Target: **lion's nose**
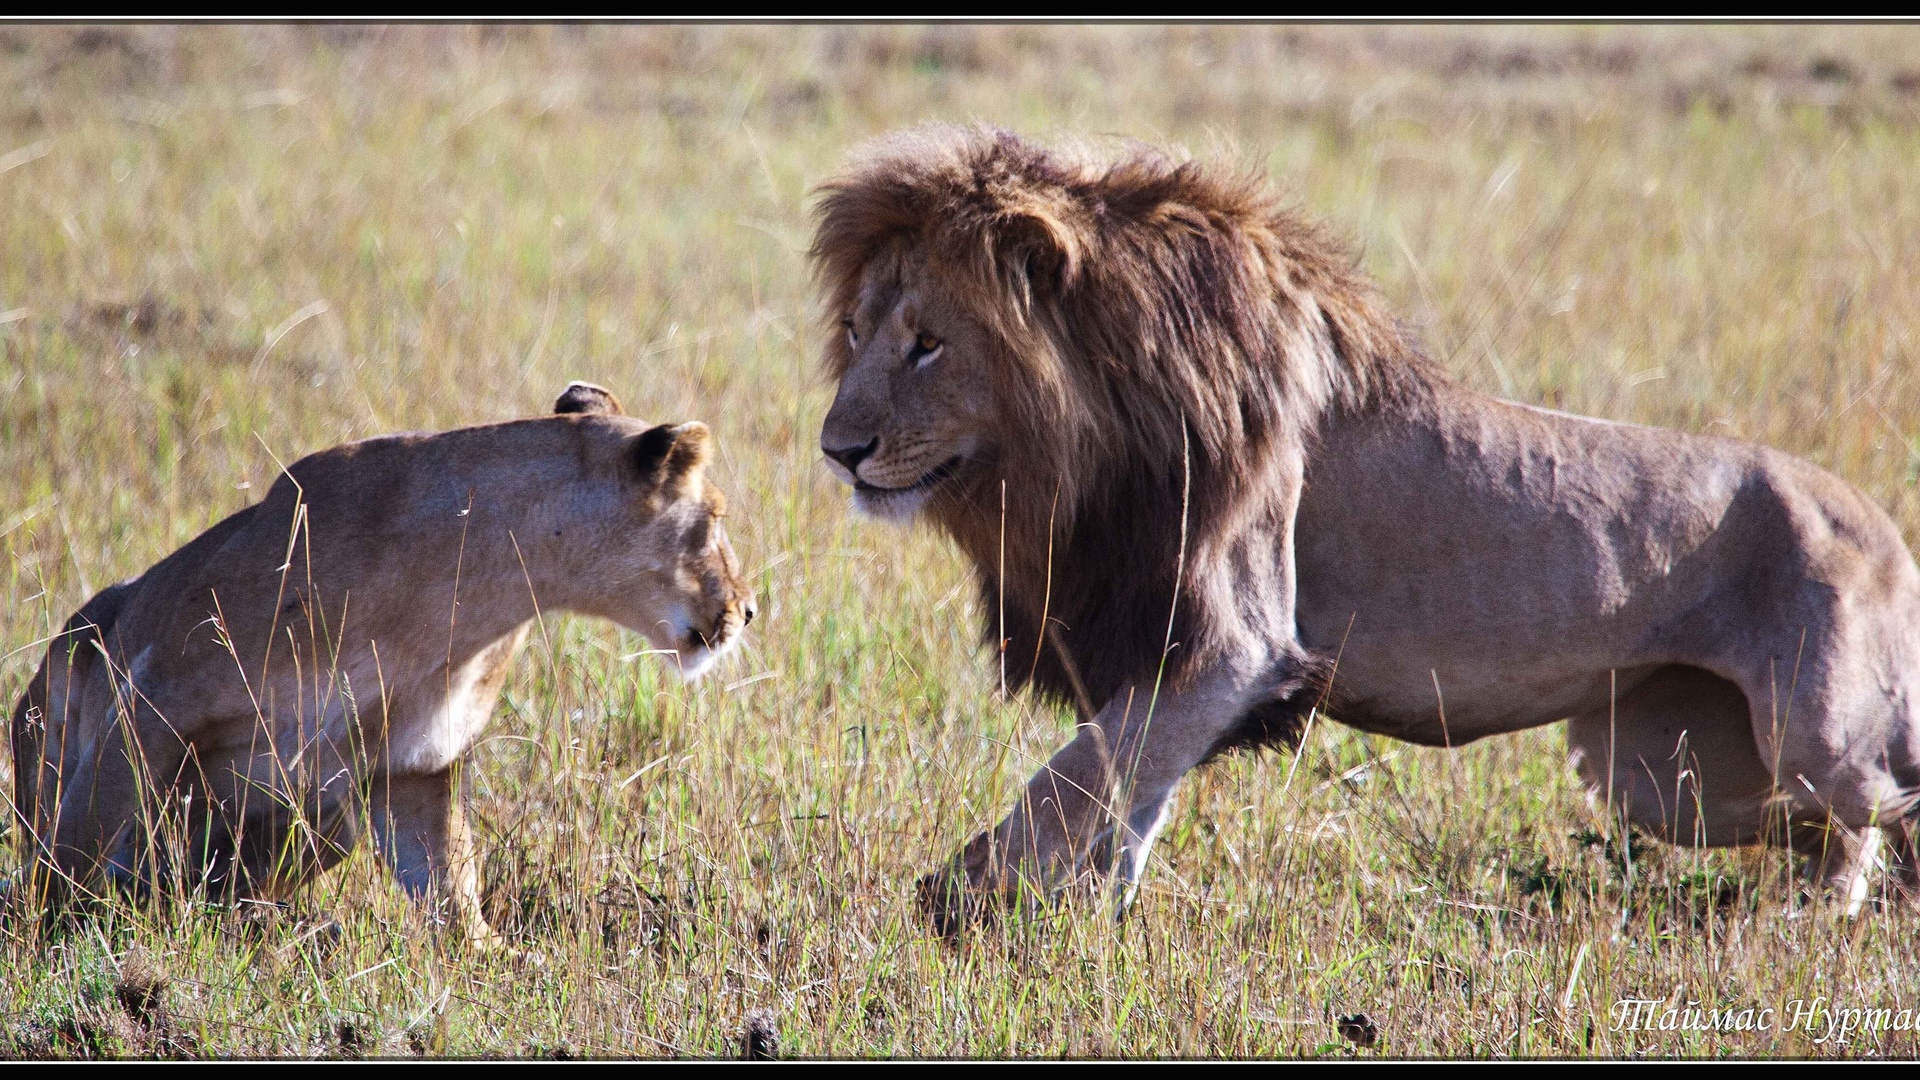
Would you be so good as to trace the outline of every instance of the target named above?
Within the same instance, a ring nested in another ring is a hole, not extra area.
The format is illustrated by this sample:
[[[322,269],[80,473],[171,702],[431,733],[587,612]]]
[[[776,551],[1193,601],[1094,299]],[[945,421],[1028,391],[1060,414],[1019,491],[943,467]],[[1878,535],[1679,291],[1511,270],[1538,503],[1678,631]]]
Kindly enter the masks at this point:
[[[858,465],[877,449],[879,438],[875,436],[863,444],[838,448],[830,446],[823,442],[821,447],[824,454],[843,465],[851,473],[856,473]]]

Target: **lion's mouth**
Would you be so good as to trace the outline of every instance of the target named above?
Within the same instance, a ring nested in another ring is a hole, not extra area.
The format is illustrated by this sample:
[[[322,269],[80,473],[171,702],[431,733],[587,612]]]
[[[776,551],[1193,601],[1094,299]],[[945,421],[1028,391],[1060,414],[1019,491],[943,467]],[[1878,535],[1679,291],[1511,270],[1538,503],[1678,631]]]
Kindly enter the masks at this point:
[[[892,497],[927,491],[948,479],[958,472],[963,460],[960,456],[955,456],[926,473],[918,480],[908,485],[896,487],[874,485],[856,477],[853,487],[857,493],[871,497]]]

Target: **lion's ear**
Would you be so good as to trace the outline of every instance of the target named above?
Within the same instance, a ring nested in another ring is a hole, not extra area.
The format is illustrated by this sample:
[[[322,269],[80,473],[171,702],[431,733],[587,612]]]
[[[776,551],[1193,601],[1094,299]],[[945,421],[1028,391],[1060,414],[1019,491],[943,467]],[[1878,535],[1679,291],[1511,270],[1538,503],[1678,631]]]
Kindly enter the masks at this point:
[[[711,453],[711,435],[706,425],[697,421],[676,425],[658,425],[633,438],[632,461],[643,484],[666,498],[677,498],[697,488]]]
[[[1082,256],[1081,243],[1070,225],[1045,207],[1028,207],[1009,214],[999,222],[995,246],[1001,273],[1009,285],[1031,297],[1054,296],[1070,287],[1077,276]]]
[[[624,415],[624,411],[618,399],[607,389],[596,384],[582,381],[572,381],[568,385],[552,406],[555,415],[576,414],[609,415]]]

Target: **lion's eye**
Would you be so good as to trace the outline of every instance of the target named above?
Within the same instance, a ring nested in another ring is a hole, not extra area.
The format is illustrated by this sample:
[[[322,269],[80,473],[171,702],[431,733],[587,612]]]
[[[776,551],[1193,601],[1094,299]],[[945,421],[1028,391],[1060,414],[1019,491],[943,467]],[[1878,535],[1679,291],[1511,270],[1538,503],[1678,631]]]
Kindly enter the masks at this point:
[[[853,321],[849,319],[847,320],[842,320],[842,325],[846,333],[848,343],[850,348],[857,348],[859,339]]]
[[[937,357],[944,344],[941,339],[931,334],[922,331],[907,352],[907,362],[915,368],[923,367]]]

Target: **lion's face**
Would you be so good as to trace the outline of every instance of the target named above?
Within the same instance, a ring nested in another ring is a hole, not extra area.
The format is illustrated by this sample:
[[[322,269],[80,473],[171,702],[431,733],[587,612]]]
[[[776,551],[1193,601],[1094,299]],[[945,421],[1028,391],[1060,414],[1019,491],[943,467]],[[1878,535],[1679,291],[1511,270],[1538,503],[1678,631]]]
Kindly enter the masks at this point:
[[[877,517],[904,522],[993,458],[991,394],[983,360],[988,341],[980,326],[921,274],[868,272],[852,310],[841,313],[843,340],[830,347],[845,361],[836,396],[822,428],[821,445],[833,474],[853,487],[855,507]]]

